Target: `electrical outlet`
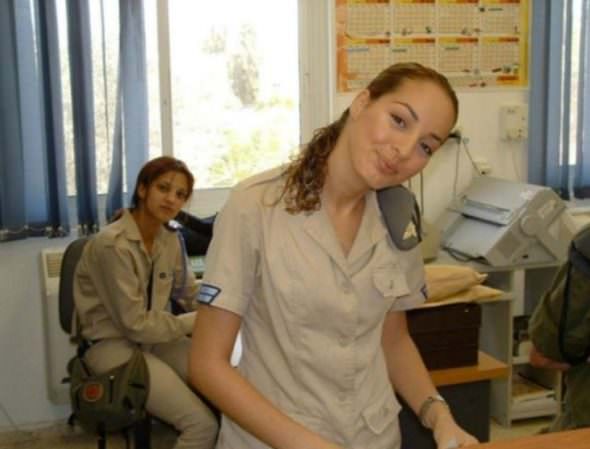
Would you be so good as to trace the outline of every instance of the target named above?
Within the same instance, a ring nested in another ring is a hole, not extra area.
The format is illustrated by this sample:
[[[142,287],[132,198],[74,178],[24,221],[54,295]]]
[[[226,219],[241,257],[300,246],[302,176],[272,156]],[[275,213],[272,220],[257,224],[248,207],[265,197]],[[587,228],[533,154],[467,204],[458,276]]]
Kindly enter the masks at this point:
[[[492,171],[491,165],[490,164],[487,159],[481,157],[473,159],[473,162],[479,173],[483,175],[489,175]]]
[[[528,138],[528,113],[527,106],[523,104],[517,104],[515,105],[505,105],[500,108],[500,136],[503,140],[514,141],[521,141]]]

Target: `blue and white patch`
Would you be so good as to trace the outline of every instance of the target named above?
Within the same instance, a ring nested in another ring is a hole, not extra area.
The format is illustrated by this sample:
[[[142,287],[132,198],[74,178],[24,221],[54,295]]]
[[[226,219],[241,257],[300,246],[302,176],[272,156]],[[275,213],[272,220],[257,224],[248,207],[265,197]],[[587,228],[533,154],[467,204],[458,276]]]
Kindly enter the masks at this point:
[[[428,298],[428,290],[426,284],[424,284],[420,290],[423,296],[427,301]]]
[[[221,289],[210,284],[203,283],[200,287],[199,291],[197,295],[197,301],[204,304],[210,304],[214,301],[221,291]]]

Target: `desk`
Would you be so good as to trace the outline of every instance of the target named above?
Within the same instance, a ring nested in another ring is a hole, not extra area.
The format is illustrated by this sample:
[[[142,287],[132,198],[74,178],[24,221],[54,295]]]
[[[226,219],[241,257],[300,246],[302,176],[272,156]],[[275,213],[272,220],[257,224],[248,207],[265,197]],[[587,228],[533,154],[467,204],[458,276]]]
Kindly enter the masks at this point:
[[[509,440],[470,446],[470,449],[563,449],[588,449],[590,446],[590,428],[577,430],[553,433]]]
[[[457,423],[480,441],[489,441],[490,413],[490,382],[494,379],[509,377],[509,369],[507,365],[480,351],[478,355],[478,365],[430,371],[431,378],[441,394],[445,397],[451,408]],[[437,449],[430,431],[422,426],[415,415],[403,401],[399,418],[402,436],[402,449]]]

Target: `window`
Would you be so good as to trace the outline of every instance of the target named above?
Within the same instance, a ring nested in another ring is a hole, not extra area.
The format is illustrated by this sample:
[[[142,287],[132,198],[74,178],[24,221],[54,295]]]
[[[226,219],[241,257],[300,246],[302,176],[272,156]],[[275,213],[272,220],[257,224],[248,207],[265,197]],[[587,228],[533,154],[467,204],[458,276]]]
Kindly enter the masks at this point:
[[[119,2],[104,1],[89,1],[92,35],[92,65],[93,81],[97,184],[98,194],[106,194],[112,157],[111,152],[116,107],[115,103],[119,49]],[[75,166],[73,144],[74,146],[71,97],[66,10],[66,0],[58,0],[57,4],[63,99],[64,103],[64,126],[66,147],[67,189],[69,195],[75,195]],[[146,54],[147,68],[149,75],[158,74],[158,50],[157,33],[153,32],[157,27],[156,0],[145,0]],[[150,158],[161,154],[161,137],[159,116],[160,108],[160,100],[157,77],[151,76],[148,82],[148,98],[150,114]]]
[[[299,145],[299,90],[297,0],[253,0],[249,1],[234,0],[222,2],[210,2],[205,9],[200,2],[169,2],[170,38],[170,62],[172,86],[173,154],[185,161],[196,175],[197,187],[227,187],[250,175],[285,161]]]
[[[539,0],[533,9],[532,40],[535,44],[532,48],[529,130],[528,177],[530,182],[549,186],[557,190],[564,199],[590,198],[590,142],[587,131],[590,126],[590,73],[588,69],[590,62],[590,31],[588,19],[590,15],[590,0]]]
[[[264,0],[211,2],[205,7],[201,2],[186,1],[145,0],[144,5],[148,83],[150,134],[150,157],[170,153],[186,162],[195,174],[197,188],[228,187],[247,176],[285,161],[298,149],[302,133],[309,135],[301,126],[314,128],[328,121],[329,104],[327,42],[329,27],[327,2],[308,0]],[[92,55],[98,193],[106,193],[110,166],[118,66],[118,2],[91,1]],[[75,195],[71,100],[69,80],[66,0],[58,0],[58,16],[60,31],[60,50],[63,80],[64,115],[66,129],[68,193]],[[323,26],[314,36],[324,36],[326,45],[320,46],[300,34],[301,28]],[[312,119],[300,116],[311,109],[315,110]],[[319,92],[313,97],[301,95],[312,90]],[[301,91],[301,73],[306,81]]]

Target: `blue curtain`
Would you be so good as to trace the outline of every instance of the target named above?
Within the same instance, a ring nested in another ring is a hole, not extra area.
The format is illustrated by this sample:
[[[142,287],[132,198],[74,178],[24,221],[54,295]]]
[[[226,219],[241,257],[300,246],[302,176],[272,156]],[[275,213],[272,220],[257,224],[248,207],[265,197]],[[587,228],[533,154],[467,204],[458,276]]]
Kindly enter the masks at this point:
[[[530,182],[550,186],[568,200],[572,194],[581,198],[590,196],[590,106],[590,71],[589,19],[590,0],[535,0],[533,7],[530,103],[528,174]],[[580,27],[580,51],[576,54],[573,42],[576,27]],[[573,131],[576,137],[572,142],[569,133]],[[575,164],[571,162],[575,153]]]
[[[585,198],[590,197],[590,23],[590,0],[583,0],[581,20],[582,27],[581,28],[579,82],[578,87],[579,91],[577,117],[578,115],[578,124],[577,143],[576,147],[577,153],[577,162],[574,183],[574,192],[576,197]]]
[[[14,0],[1,0],[0,8],[0,98],[0,241],[16,239],[34,235],[64,236],[69,230],[66,189],[63,136],[63,125],[61,113],[61,87],[59,73],[60,66],[57,42],[57,20],[54,0],[38,0],[42,5],[33,2]]]
[[[94,106],[92,71],[92,53],[89,0],[66,1],[67,9],[68,39],[72,101],[76,186],[77,190],[76,194],[79,230],[81,234],[96,232],[99,226],[97,202]]]
[[[113,139],[112,166],[107,197],[106,215],[107,219],[113,215],[115,211],[123,207],[127,206],[134,187],[137,175],[141,167],[147,160],[149,156],[148,114],[146,64],[143,0],[119,0],[120,38],[119,72],[117,89],[115,127]],[[125,177],[122,175],[125,168]]]

